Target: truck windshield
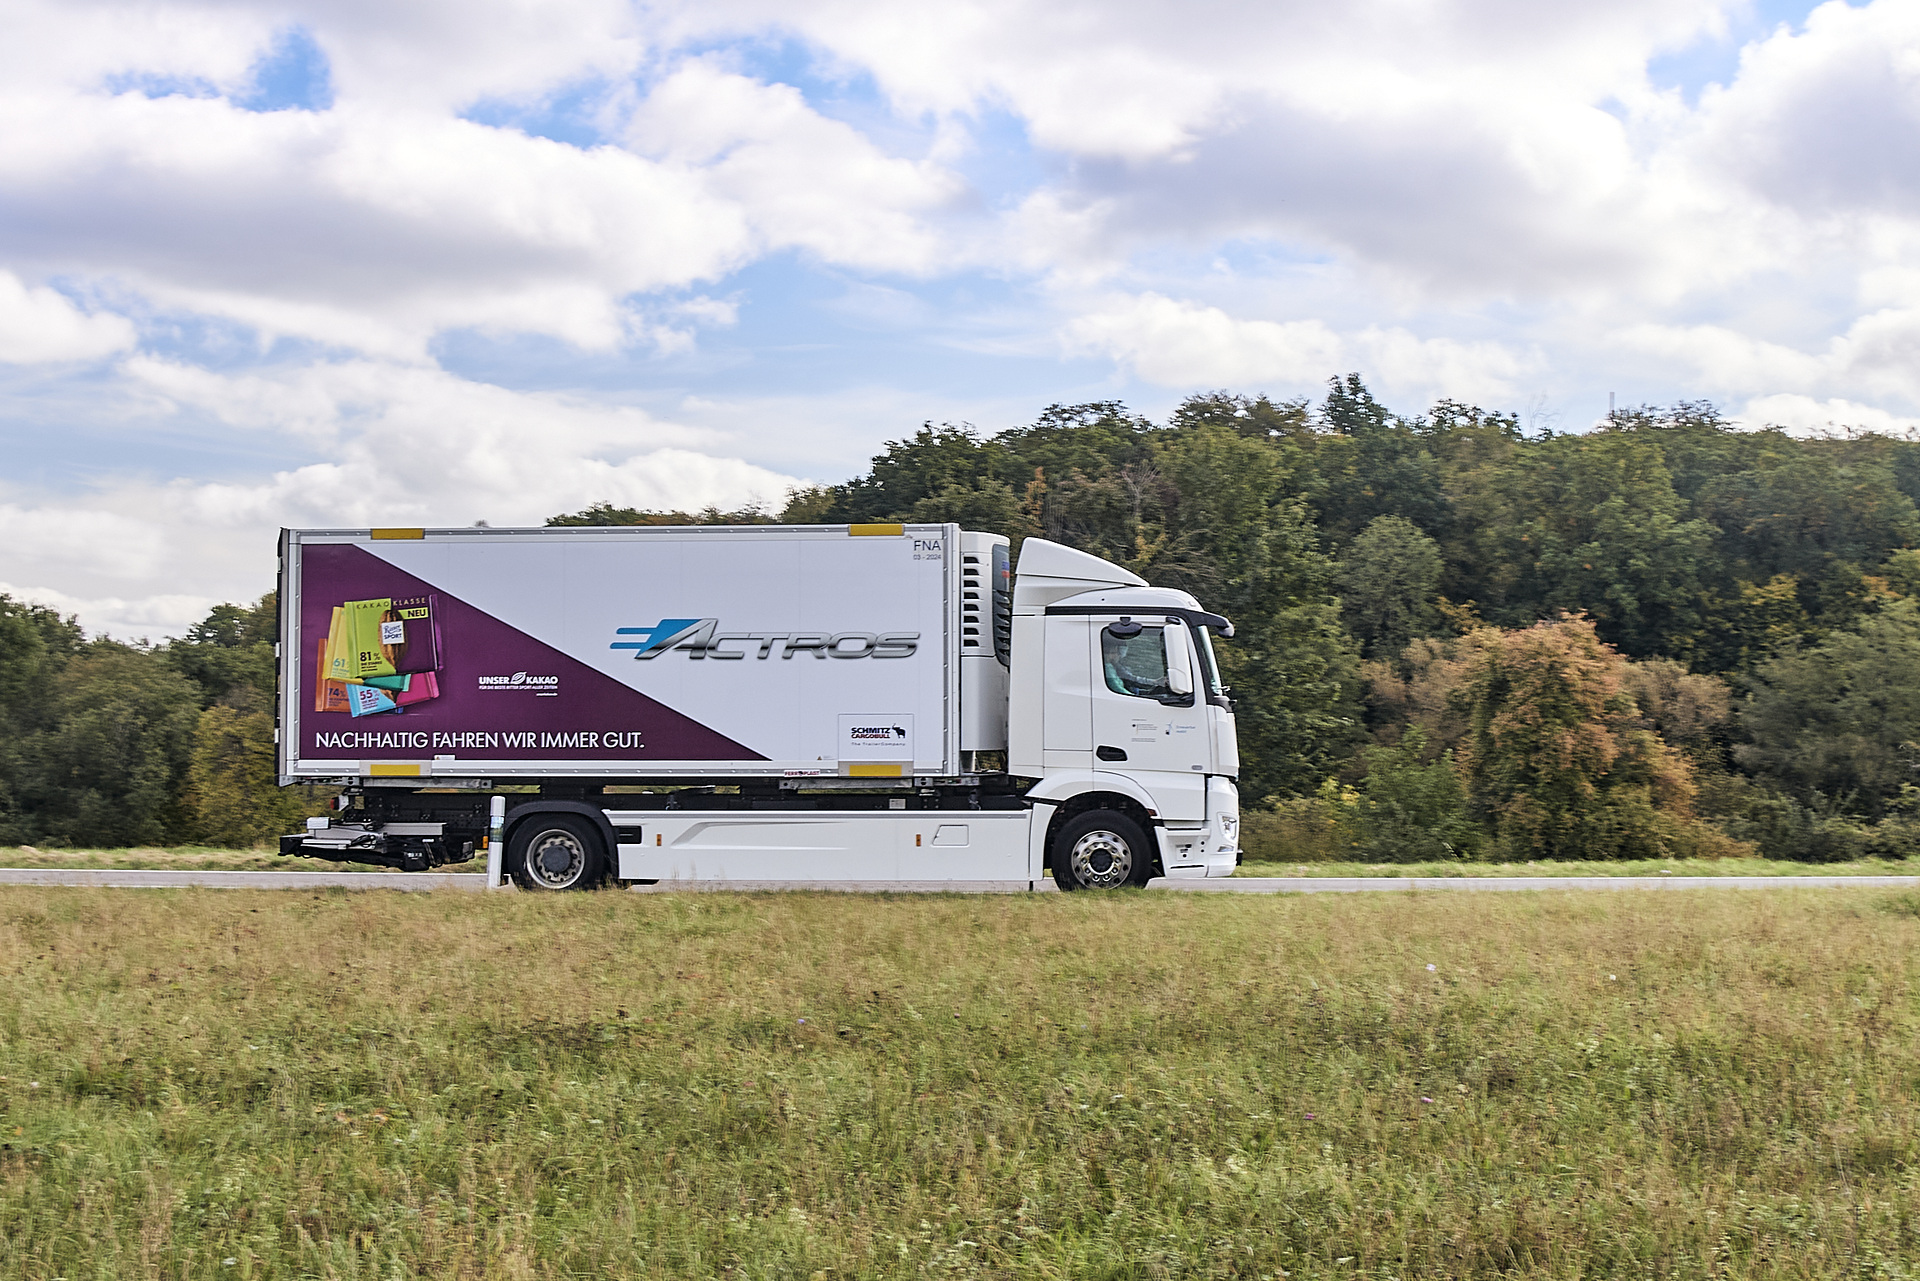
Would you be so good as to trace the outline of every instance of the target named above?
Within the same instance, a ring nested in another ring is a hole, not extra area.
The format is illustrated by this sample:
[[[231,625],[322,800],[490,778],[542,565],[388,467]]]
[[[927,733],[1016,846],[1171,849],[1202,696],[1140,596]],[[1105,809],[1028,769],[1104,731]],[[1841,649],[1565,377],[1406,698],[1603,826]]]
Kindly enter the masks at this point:
[[[1115,692],[1136,697],[1156,697],[1170,693],[1167,681],[1167,660],[1163,628],[1148,626],[1129,636],[1115,636],[1112,629],[1103,629],[1101,636],[1103,665],[1107,686]]]

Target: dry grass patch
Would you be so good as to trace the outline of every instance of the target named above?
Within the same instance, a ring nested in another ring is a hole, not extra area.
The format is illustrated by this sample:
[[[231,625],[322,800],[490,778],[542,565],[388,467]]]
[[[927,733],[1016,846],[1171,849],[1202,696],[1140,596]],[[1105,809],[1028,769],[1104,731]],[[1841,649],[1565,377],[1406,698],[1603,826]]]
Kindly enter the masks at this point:
[[[1920,898],[1867,890],[1627,896],[1226,896],[460,895],[0,889],[0,1276],[318,1276],[1711,1277],[1892,1276],[1920,1252],[1915,977]]]

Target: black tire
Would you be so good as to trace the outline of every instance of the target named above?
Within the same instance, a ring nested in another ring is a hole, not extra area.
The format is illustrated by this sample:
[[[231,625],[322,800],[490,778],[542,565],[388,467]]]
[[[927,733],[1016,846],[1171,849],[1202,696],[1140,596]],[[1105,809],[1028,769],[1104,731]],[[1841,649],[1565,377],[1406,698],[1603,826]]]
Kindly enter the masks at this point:
[[[553,892],[590,889],[599,885],[606,874],[606,855],[600,834],[588,820],[574,815],[554,814],[533,816],[517,825],[507,843],[506,869],[521,889]]]
[[[1144,886],[1153,874],[1156,862],[1154,847],[1146,831],[1134,820],[1123,813],[1111,810],[1094,810],[1072,817],[1059,829],[1049,851],[1049,864],[1058,888],[1068,891],[1110,889]]]

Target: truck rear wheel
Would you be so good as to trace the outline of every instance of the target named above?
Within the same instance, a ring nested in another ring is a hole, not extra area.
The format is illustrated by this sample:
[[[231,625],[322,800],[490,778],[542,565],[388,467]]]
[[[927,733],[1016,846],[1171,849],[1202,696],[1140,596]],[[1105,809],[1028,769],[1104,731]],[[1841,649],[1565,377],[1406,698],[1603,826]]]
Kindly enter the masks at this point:
[[[1129,816],[1114,810],[1092,810],[1070,819],[1057,834],[1048,855],[1054,880],[1062,890],[1103,889],[1144,886],[1152,875],[1154,863],[1152,847],[1145,831]]]
[[[508,843],[507,871],[522,889],[553,891],[591,889],[599,884],[605,873],[605,855],[599,833],[586,820],[571,815],[538,815],[518,825]]]

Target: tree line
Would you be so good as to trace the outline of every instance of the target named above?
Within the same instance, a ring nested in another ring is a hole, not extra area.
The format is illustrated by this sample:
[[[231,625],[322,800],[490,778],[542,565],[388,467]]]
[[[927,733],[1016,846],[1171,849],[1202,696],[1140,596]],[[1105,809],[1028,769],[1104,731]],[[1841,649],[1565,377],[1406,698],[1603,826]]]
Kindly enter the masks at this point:
[[[886,447],[859,478],[792,494],[781,512],[652,513],[598,505],[549,523],[955,521],[973,528],[1063,541],[1127,566],[1154,584],[1181,587],[1235,619],[1239,634],[1218,646],[1238,711],[1249,833],[1287,855],[1379,859],[1668,857],[1736,853],[1822,859],[1920,853],[1920,441],[1867,432],[1798,439],[1778,429],[1742,430],[1705,402],[1622,410],[1589,433],[1525,432],[1515,416],[1445,400],[1413,416],[1392,411],[1349,374],[1316,404],[1220,393],[1191,397],[1159,424],[1111,402],[1051,407],[1031,425],[992,435],[932,423]]]
[[[1810,439],[1736,427],[1705,402],[1622,410],[1590,433],[1525,432],[1515,416],[1446,401],[1413,416],[1392,411],[1349,374],[1316,403],[1217,393],[1189,398],[1159,424],[1112,402],[1050,407],[1031,425],[994,434],[931,424],[887,445],[860,477],[791,493],[780,510],[665,512],[594,505],[548,524],[952,522],[1021,540],[1039,535],[1093,552],[1234,617],[1238,634],[1217,647],[1237,705],[1249,840],[1290,857],[1429,858],[1661,857],[1737,853],[1824,860],[1920,850],[1920,442],[1865,432]],[[72,619],[0,596],[0,840],[116,844],[192,839],[244,843],[296,825],[306,801],[272,788],[272,597],[250,608],[222,604],[183,638],[157,647],[85,638]]]
[[[0,843],[111,847],[191,842],[248,847],[298,827],[314,800],[304,788],[281,790],[275,785],[274,718],[276,603],[271,592],[252,607],[221,604],[179,639],[157,646],[86,637],[75,619],[0,593]]]

